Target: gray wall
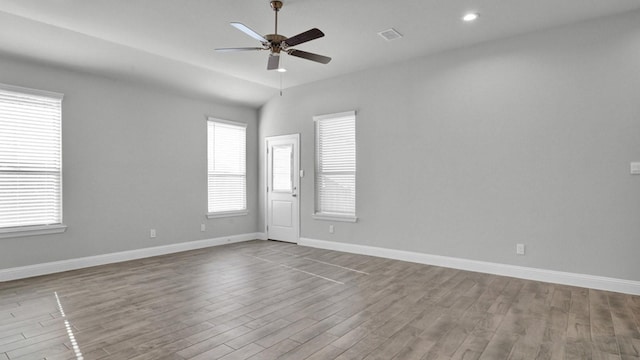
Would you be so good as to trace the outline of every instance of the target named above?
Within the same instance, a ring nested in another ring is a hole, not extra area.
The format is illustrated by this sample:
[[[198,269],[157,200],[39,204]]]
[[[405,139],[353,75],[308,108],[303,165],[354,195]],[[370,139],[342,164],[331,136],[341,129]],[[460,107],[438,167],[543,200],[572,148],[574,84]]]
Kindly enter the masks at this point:
[[[63,110],[63,179],[64,223],[69,226],[65,234],[0,239],[0,269],[74,258],[230,235],[257,232],[257,110],[194,99],[157,89],[0,57],[0,82],[8,84],[64,93]],[[248,216],[207,220],[206,133],[206,115],[248,123]],[[149,228],[157,228],[157,239],[149,239]],[[207,232],[200,232],[201,222],[207,223]]]
[[[640,176],[629,175],[629,163],[640,159],[640,12],[637,12],[484,44],[286,90],[284,96],[273,99],[260,110],[260,138],[289,133],[301,133],[301,162],[308,175],[301,182],[301,237],[388,248],[515,265],[636,280],[640,280]],[[357,109],[357,214],[360,220],[354,224],[313,220],[313,115],[345,111]],[[515,243],[527,244],[527,256],[515,256]],[[328,234],[329,224],[335,224],[335,234]]]

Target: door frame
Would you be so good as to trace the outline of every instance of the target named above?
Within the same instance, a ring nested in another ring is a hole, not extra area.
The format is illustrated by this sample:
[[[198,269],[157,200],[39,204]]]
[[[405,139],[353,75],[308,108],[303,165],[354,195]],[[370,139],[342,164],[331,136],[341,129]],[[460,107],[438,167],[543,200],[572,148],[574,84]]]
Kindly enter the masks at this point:
[[[265,191],[264,198],[264,226],[265,240],[269,240],[269,233],[268,229],[269,221],[269,192],[267,189],[269,182],[269,175],[270,171],[269,166],[269,141],[273,141],[290,139],[294,140],[297,145],[295,150],[298,162],[297,166],[299,171],[301,171],[300,142],[300,133],[293,133],[291,134],[278,135],[265,137],[264,144],[264,159],[263,157],[265,172],[262,187]],[[295,244],[298,244],[300,240],[301,226],[300,216],[301,210],[301,181],[300,172],[293,174],[294,178],[294,185],[297,180],[297,192],[298,212],[294,216],[295,221],[297,221],[297,231]]]

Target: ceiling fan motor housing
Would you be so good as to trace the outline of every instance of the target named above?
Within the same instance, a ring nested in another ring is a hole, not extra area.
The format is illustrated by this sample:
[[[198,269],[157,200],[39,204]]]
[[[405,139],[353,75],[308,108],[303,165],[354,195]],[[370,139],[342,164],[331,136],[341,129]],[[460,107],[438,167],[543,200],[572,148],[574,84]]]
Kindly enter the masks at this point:
[[[276,34],[267,34],[269,35],[265,35],[265,37],[269,42],[270,43],[266,46],[270,46],[271,52],[275,54],[279,54],[281,49],[282,49],[282,42],[286,40],[287,38],[288,37],[282,35]]]

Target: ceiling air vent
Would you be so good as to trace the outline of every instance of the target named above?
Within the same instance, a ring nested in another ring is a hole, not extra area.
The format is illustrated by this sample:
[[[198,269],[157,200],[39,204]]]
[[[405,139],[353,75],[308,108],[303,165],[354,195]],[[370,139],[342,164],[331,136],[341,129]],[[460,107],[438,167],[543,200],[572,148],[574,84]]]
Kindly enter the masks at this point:
[[[399,32],[392,28],[385,30],[378,33],[381,37],[388,41],[392,41],[400,38],[403,36]]]

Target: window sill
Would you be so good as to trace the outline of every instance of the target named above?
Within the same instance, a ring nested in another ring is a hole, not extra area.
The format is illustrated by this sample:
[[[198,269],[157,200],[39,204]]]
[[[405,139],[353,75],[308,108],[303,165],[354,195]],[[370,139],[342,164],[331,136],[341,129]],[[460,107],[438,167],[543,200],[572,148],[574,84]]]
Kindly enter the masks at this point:
[[[316,213],[312,215],[313,219],[317,220],[328,221],[344,222],[355,223],[357,222],[358,218],[355,216],[337,215]]]
[[[206,215],[208,219],[220,218],[231,217],[240,216],[244,216],[248,215],[248,211],[244,210],[240,211],[233,211],[223,212],[207,213],[207,215]]]
[[[53,225],[31,226],[20,227],[2,228],[0,230],[0,238],[22,237],[29,236],[46,235],[51,234],[62,233],[66,231],[67,226],[63,224],[57,224]]]

